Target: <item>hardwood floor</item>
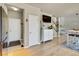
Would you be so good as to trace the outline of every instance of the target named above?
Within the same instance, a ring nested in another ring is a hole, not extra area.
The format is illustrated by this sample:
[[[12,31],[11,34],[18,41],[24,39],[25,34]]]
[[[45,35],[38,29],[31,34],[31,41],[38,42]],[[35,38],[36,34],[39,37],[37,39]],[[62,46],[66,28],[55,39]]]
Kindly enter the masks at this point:
[[[10,48],[9,50],[8,48],[8,54],[3,53],[3,55],[14,56],[79,56],[79,52],[76,51],[62,46],[63,41],[64,43],[64,39],[62,36],[60,39],[54,38],[55,39],[51,41],[46,43],[43,43],[39,45],[33,46],[29,48],[23,48],[19,46]],[[14,48],[14,49],[13,50],[13,48]],[[4,51],[3,50],[3,52],[4,52]]]

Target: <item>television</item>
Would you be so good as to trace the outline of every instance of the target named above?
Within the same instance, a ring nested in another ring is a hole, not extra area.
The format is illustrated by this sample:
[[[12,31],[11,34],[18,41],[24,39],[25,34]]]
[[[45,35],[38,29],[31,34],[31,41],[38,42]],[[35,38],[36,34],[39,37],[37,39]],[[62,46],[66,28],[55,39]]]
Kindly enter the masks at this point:
[[[51,17],[46,15],[42,15],[42,18],[43,22],[47,23],[51,23]]]

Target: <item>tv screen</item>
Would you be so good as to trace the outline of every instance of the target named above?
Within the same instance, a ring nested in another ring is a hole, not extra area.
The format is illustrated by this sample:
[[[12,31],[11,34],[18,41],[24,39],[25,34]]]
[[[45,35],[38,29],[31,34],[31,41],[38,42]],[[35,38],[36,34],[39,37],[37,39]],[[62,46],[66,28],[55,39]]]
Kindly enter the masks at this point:
[[[51,17],[46,15],[43,15],[43,22],[47,23],[51,23]]]

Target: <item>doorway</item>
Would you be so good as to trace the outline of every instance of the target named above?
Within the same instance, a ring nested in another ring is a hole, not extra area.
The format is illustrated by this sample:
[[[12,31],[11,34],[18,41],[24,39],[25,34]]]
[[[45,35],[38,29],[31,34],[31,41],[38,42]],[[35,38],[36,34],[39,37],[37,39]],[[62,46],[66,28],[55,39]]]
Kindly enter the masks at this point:
[[[21,42],[23,39],[21,34],[24,32],[22,32],[23,28],[20,27],[24,24],[22,24],[23,18],[23,13],[22,15],[23,10],[19,8],[13,6],[9,6],[7,7],[8,9],[8,43],[9,47],[20,45],[21,45]],[[13,9],[16,8],[18,10]]]
[[[3,12],[2,16],[3,20],[2,21],[2,36],[3,46],[3,50],[2,48],[3,52],[2,54],[4,55],[8,55],[8,52],[12,50],[18,48],[16,47],[21,48],[21,44],[23,41],[23,9],[18,8],[10,5],[5,4],[5,6],[7,10],[8,14],[7,15],[5,9],[2,10],[2,14]],[[14,10],[13,7],[18,9],[19,10]]]

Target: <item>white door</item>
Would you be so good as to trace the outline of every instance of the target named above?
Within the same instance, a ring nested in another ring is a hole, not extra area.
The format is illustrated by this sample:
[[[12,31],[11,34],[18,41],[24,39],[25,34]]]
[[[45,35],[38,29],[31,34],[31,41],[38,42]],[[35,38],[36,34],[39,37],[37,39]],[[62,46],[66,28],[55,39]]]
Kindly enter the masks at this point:
[[[40,35],[39,26],[40,22],[39,24],[39,19],[38,18],[40,17],[33,15],[29,15],[29,46],[35,45],[39,43]]]
[[[12,41],[16,41],[21,39],[21,24],[20,26],[21,20],[20,19],[12,18],[14,19],[10,18],[9,19],[9,34],[8,39],[9,37],[9,42]]]

